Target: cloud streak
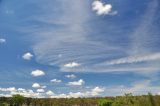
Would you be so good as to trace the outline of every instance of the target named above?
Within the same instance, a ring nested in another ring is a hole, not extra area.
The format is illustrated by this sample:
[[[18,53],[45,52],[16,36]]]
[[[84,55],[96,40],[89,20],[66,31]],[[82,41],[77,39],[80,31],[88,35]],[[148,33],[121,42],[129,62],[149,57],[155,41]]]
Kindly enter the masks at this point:
[[[153,54],[139,56],[133,56],[119,59],[110,61],[105,63],[107,64],[105,65],[111,65],[126,64],[137,63],[150,61],[159,60],[160,60],[160,53],[157,53]]]

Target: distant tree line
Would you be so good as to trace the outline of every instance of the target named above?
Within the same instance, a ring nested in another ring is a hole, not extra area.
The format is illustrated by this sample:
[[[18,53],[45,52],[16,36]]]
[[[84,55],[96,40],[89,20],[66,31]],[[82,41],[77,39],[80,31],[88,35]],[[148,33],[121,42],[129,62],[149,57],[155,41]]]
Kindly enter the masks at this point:
[[[27,98],[20,95],[14,95],[11,97],[0,97],[0,106],[160,106],[160,96],[158,95],[154,95],[154,96],[150,93],[147,95],[138,96],[134,96],[131,94],[126,94],[123,96],[112,97],[108,97],[100,98],[101,97],[95,98],[62,98],[58,99],[54,98]]]

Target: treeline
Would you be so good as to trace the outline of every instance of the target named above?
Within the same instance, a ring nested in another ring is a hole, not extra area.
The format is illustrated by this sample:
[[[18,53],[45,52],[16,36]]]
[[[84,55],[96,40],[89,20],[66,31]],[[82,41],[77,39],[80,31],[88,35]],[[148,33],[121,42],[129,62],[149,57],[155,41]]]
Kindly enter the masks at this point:
[[[62,98],[58,99],[54,98],[26,98],[20,95],[13,95],[13,96],[8,98],[4,97],[0,97],[0,106],[160,106],[160,96],[158,95],[153,95],[149,93],[148,95],[136,96],[131,95],[133,94],[126,94],[123,96],[112,97],[98,98]]]

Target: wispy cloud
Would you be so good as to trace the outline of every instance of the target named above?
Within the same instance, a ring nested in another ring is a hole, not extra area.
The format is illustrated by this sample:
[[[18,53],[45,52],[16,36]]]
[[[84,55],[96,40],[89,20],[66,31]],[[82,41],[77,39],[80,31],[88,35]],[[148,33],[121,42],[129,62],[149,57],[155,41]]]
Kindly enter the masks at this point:
[[[6,39],[2,38],[0,38],[0,44],[7,42],[6,41]]]
[[[119,59],[106,62],[106,65],[111,65],[126,64],[135,63],[144,62],[158,60],[160,60],[160,53],[155,53],[153,54],[145,55],[141,55],[140,57],[140,55],[128,57],[122,58]]]
[[[61,83],[62,81],[57,79],[53,79],[51,80],[50,81],[50,82],[55,83]]]
[[[73,74],[69,74],[71,75],[65,75],[66,78],[70,78],[73,79],[77,77]]]

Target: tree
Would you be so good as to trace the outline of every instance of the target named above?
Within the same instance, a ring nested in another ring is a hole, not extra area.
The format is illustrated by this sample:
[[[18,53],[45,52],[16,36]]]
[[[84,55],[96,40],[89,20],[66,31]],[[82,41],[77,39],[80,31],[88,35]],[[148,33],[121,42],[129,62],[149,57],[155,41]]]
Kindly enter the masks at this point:
[[[13,104],[13,106],[20,106],[25,102],[25,98],[23,96],[16,94],[18,95],[13,95],[11,99],[11,100]]]

